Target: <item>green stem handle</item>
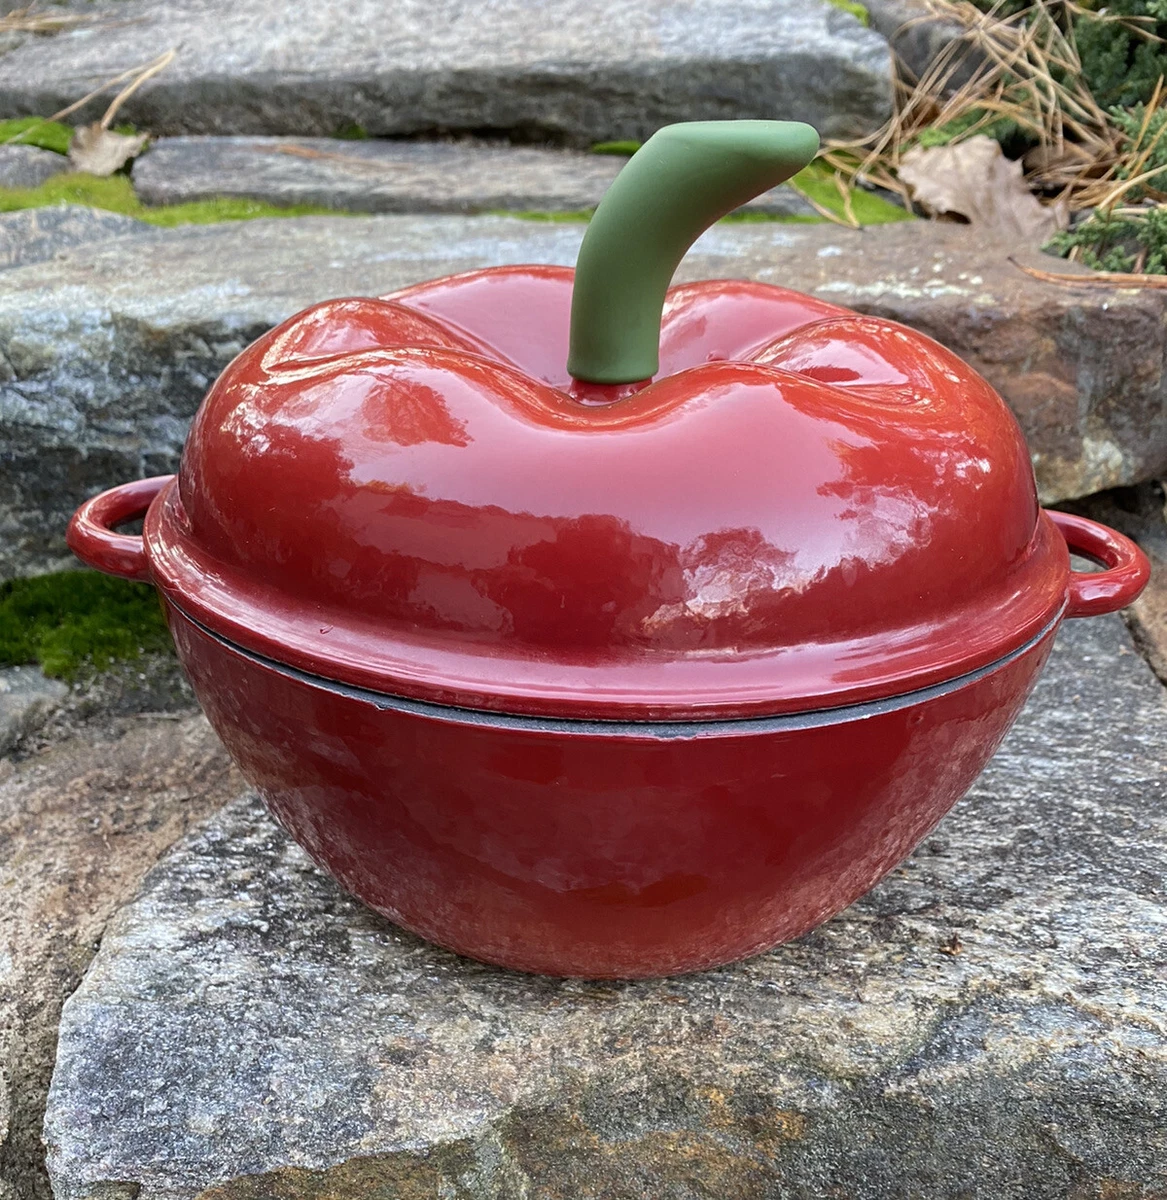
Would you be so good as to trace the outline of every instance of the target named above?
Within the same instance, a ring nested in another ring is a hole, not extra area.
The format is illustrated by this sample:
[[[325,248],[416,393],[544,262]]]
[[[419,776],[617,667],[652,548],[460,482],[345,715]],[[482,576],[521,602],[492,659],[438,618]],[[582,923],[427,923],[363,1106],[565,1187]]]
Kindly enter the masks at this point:
[[[577,261],[573,293],[568,371],[577,380],[607,385],[651,380],[659,368],[660,321],[667,287],[685,252],[707,227],[748,200],[785,181],[814,158],[820,141],[813,127],[795,122],[742,120],[683,123],[663,127],[630,159],[604,196],[585,233]]]

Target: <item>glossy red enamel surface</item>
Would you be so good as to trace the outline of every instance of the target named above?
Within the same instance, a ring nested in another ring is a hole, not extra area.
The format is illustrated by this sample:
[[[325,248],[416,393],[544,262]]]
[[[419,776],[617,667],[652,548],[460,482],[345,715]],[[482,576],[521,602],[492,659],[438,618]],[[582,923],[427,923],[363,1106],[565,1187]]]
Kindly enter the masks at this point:
[[[1092,615],[1128,604],[1146,582],[1146,560],[1127,539],[1083,519],[1040,512],[1024,442],[999,397],[955,357],[919,334],[766,285],[728,281],[674,288],[665,309],[660,377],[641,386],[581,386],[564,377],[571,272],[530,266],[435,281],[386,300],[337,300],[303,312],[247,349],[214,385],[194,423],[179,477],[127,484],[86,502],[70,524],[69,543],[88,564],[159,585],[180,656],[205,711],[244,772],[301,844],[351,892],[402,925],[465,954],[522,969],[586,976],[651,976],[716,966],[797,936],[850,903],[905,857],[973,781],[1023,704],[1063,615]],[[1071,572],[1067,547],[1103,564],[1100,574]],[[146,513],[142,540],[114,527]]]
[[[178,606],[240,646],[326,677],[401,695],[516,713],[649,719],[790,712],[897,694],[961,674],[998,659],[1040,631],[1065,605],[1069,565],[1063,540],[1038,508],[1026,449],[1014,420],[993,390],[956,358],[921,334],[768,285],[726,280],[673,289],[662,322],[660,377],[637,391],[574,387],[565,375],[571,271],[528,266],[439,280],[383,300],[339,300],[314,307],[263,337],[233,362],[209,394],[192,428],[178,482],[152,510],[146,536],[155,581]]]
[[[200,703],[242,769],[297,840],[346,888],[397,923],[461,953],[522,970],[597,977],[650,976],[702,969],[755,953],[806,931],[852,902],[908,854],[970,785],[1018,712],[1052,644],[1053,630],[1033,648],[978,681],[924,702],[813,727],[751,732],[747,723],[727,721],[717,735],[669,739],[649,735],[501,728],[397,711],[282,673],[243,656],[170,610],[171,629]]]

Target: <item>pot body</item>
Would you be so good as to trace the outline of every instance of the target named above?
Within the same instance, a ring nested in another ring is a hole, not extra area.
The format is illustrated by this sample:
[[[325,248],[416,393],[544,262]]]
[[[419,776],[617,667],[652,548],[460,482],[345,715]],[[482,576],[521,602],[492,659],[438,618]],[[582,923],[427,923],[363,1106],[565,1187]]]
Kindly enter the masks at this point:
[[[806,716],[667,727],[521,719],[401,702],[325,682],[258,659],[213,636],[168,603],[168,616],[178,651],[203,708],[242,770],[295,839],[350,892],[398,924],[463,955],[526,971],[600,978],[658,976],[708,968],[748,956],[800,935],[851,903],[906,857],[974,781],[1019,712],[1050,650],[1056,624],[993,668],[912,696]]]

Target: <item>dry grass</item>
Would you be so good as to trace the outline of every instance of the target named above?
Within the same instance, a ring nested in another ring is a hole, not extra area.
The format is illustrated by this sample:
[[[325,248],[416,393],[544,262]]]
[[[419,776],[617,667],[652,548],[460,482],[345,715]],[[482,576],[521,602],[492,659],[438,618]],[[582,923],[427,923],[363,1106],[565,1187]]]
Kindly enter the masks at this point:
[[[0,17],[0,33],[17,33],[24,32],[43,35],[51,35],[87,22],[93,18],[83,14],[56,14],[39,10],[32,6],[15,9]]]
[[[150,62],[126,70],[108,79],[98,87],[46,119],[48,121],[60,121],[119,84],[125,84],[114,98],[99,123],[102,128],[108,128],[121,105],[145,82],[165,69],[176,58],[177,50],[172,48]]]
[[[1152,157],[1167,131],[1167,123],[1152,120],[1167,99],[1162,80],[1145,110],[1142,128],[1130,137],[1093,95],[1084,77],[1069,18],[1082,11],[1066,0],[1039,0],[1020,12],[1005,17],[999,5],[987,14],[967,0],[927,0],[931,15],[957,24],[962,32],[932,63],[923,78],[911,81],[899,67],[893,116],[883,128],[861,141],[828,143],[824,157],[848,186],[860,181],[897,191],[907,204],[911,196],[897,174],[903,153],[942,127],[955,128],[952,142],[999,129],[1004,121],[1033,147],[1024,156],[1025,177],[1031,188],[1052,202],[1063,202],[1070,211],[1115,206],[1134,189],[1156,201],[1167,197],[1150,186]],[[1091,14],[1092,19],[1124,21],[1142,36],[1159,41],[1137,19]]]

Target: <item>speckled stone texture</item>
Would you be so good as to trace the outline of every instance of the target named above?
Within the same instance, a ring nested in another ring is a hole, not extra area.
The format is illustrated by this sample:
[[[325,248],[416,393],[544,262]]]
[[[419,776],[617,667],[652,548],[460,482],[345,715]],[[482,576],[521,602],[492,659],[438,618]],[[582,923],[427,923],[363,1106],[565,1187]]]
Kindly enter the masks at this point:
[[[222,747],[201,715],[191,713],[128,717],[85,728],[22,760],[0,757],[0,1200],[50,1200],[41,1136],[45,1104],[57,1043],[57,1024],[64,999],[74,991],[100,941],[107,919],[136,893],[144,875],[175,840],[228,799],[240,794],[241,783]]]
[[[160,231],[145,223],[126,216],[78,205],[61,204],[0,213],[0,271],[53,259],[65,260],[75,249],[122,237],[147,238],[158,235]],[[0,365],[0,380],[5,375]]]
[[[0,579],[70,562],[62,537],[71,512],[87,495],[130,479],[174,470],[191,416],[214,377],[249,341],[308,304],[337,295],[375,295],[448,273],[507,263],[574,263],[584,226],[497,217],[388,215],[267,220],[150,231],[72,247],[52,260],[11,269],[0,289]],[[965,227],[934,222],[909,222],[854,231],[832,224],[722,223],[702,237],[680,266],[678,280],[725,277],[754,278],[807,291],[839,304],[904,322],[948,345],[995,385],[1018,416],[1032,453],[1045,503],[1162,476],[1167,469],[1167,292],[1062,288],[1030,279],[1009,262],[1009,255],[1048,266],[1053,261],[1037,253],[984,242]]]
[[[0,755],[6,754],[24,736],[41,725],[60,703],[69,689],[60,681],[46,678],[37,667],[17,666],[0,668]]]
[[[270,0],[121,0],[114,6],[74,6],[88,21],[51,38],[27,38],[3,56],[0,68],[0,117],[57,112],[115,74],[178,47],[177,60],[127,101],[118,116],[160,136],[186,133],[332,135],[354,122],[376,136],[435,131],[491,131],[560,139],[581,147],[608,138],[645,138],[660,125],[679,120],[770,117],[808,121],[829,137],[877,128],[891,111],[890,51],[884,38],[826,0],[389,0],[320,0],[308,5]],[[100,98],[73,119],[99,118],[109,98]]]
[[[134,164],[134,191],[147,204],[173,204],[224,196],[248,198],[284,206],[308,204],[345,211],[390,212],[476,213],[498,211],[568,212],[595,208],[625,162],[622,156],[532,147],[477,143],[299,138],[182,137],[158,139]],[[762,194],[744,207],[750,212],[815,216],[814,208],[794,189],[785,185]]]
[[[0,144],[0,187],[13,188],[35,188],[54,175],[68,171],[70,167],[67,157],[34,146],[14,144]]]
[[[1162,687],[1133,648],[1118,616],[1068,623],[1027,710],[978,784],[908,862],[851,909],[798,942],[735,967],[669,981],[601,984],[520,976],[461,960],[400,932],[340,893],[248,798],[234,803],[166,856],[110,926],[86,978],[65,1007],[45,1132],[57,1200],[333,1200],[561,1200],[909,1200],[1151,1200],[1167,1190],[1167,708]]]

